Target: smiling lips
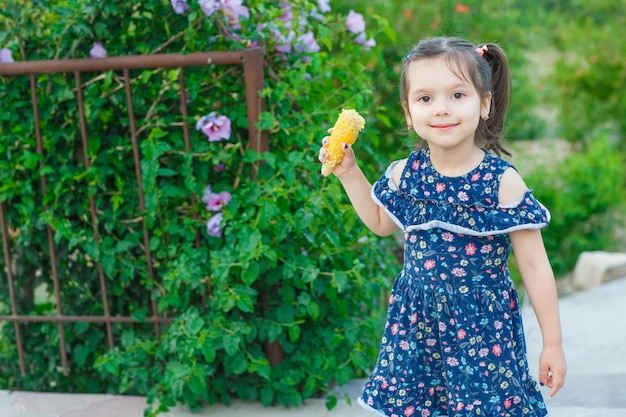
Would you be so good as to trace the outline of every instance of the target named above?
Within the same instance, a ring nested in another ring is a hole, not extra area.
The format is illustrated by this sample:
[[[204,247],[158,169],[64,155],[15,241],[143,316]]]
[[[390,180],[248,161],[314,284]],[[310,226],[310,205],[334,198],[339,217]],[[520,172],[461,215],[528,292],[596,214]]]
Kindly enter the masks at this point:
[[[431,125],[431,128],[441,131],[447,131],[452,129],[458,125],[458,123],[448,123],[446,124],[437,124]]]

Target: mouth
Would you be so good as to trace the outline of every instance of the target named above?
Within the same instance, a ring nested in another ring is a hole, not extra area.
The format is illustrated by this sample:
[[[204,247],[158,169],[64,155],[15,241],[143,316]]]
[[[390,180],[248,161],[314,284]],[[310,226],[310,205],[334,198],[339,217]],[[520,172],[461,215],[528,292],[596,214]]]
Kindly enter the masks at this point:
[[[431,128],[441,131],[447,131],[452,129],[458,125],[458,123],[447,123],[445,124],[437,124],[431,125]]]

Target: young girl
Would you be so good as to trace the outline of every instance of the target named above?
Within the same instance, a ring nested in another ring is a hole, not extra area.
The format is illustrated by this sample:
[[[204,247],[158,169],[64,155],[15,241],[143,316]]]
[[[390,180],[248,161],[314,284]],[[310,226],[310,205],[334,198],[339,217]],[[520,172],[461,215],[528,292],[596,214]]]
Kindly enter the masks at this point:
[[[429,38],[422,41],[404,57],[402,64],[401,97],[409,132],[412,128],[427,146],[390,165],[380,179],[372,186],[357,165],[352,147],[344,144],[345,158],[334,170],[362,221],[377,235],[390,235],[397,227],[403,231],[405,240],[403,269],[395,280],[390,296],[387,319],[376,366],[365,385],[358,403],[379,415],[392,417],[427,416],[467,417],[472,416],[545,416],[548,412],[536,382],[529,374],[518,297],[506,264],[512,249],[543,335],[543,349],[540,361],[539,382],[551,388],[549,396],[555,395],[564,383],[566,364],[563,351],[555,282],[539,229],[548,225],[550,214],[535,198],[513,166],[498,156],[502,153],[510,154],[501,145],[501,132],[510,94],[510,77],[505,56],[501,48],[494,44],[475,46],[458,38]],[[320,150],[320,162],[325,159],[326,136]]]

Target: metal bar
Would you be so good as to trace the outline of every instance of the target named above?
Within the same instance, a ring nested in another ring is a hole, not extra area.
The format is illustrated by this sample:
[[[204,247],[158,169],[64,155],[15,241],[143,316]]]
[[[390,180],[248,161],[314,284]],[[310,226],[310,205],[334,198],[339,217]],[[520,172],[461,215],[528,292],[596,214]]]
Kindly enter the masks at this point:
[[[4,207],[2,202],[0,202],[0,225],[2,237],[3,247],[7,276],[10,298],[11,310],[13,315],[17,315],[17,306],[15,296],[11,262],[8,234],[6,219],[4,212]],[[25,357],[22,342],[21,331],[18,322],[14,321],[14,330],[16,334],[16,339],[21,375],[26,376]]]
[[[146,257],[146,263],[148,271],[148,276],[151,282],[155,282],[154,277],[148,230],[146,222],[146,215],[144,193],[142,182],[142,177],[139,150],[134,112],[134,107],[132,101],[132,94],[130,78],[130,74],[128,69],[124,69],[124,74],[126,93],[127,105],[133,150],[137,186],[139,197],[139,203],[142,221],[143,235]],[[152,307],[153,317],[158,317],[157,311],[156,301],[150,297]],[[160,331],[159,326],[155,323],[155,332],[158,339],[160,336]]]
[[[80,72],[76,71],[75,74],[76,94],[78,103],[79,115],[79,121],[82,141],[83,157],[86,170],[90,170],[91,164],[88,153],[88,143],[85,112],[84,107],[83,92]],[[104,312],[105,318],[110,316],[106,283],[106,280],[101,262],[97,262],[97,266]],[[98,229],[98,219],[94,199],[87,189],[90,210],[92,227],[94,236],[94,240],[97,248],[99,248],[100,237]],[[106,323],[107,336],[110,349],[114,348],[113,336],[111,322]]]
[[[172,322],[174,318],[160,317],[148,317],[144,320],[135,319],[135,318],[127,316],[63,316],[41,316],[19,315],[4,315],[0,317],[0,321],[11,321],[15,323],[20,322],[48,322],[57,323],[80,322],[103,323],[155,323],[168,324]]]
[[[184,72],[183,68],[180,68],[179,77],[179,87],[180,105],[183,121],[183,132],[185,151],[187,153],[191,152],[191,143],[190,139],[188,118],[187,103]],[[200,232],[197,228],[195,240],[196,247],[200,247]],[[191,199],[192,207],[195,207],[197,202],[197,196],[192,192]],[[194,219],[197,223],[201,222],[197,213],[194,209],[193,214]]]
[[[115,70],[155,68],[168,68],[186,66],[223,65],[240,64],[247,51],[258,50],[262,56],[262,50],[258,48],[248,50],[234,51],[220,51],[198,52],[187,54],[160,54],[141,56],[126,56],[99,58],[91,58],[48,60],[22,61],[4,64],[0,65],[0,76],[26,75],[39,73],[86,72],[93,72],[111,70]]]
[[[48,224],[46,225],[52,275],[57,315],[62,315],[59,280],[55,247],[52,227]],[[38,99],[36,89],[37,84],[35,74],[30,74],[31,98],[35,123],[35,130],[37,146],[37,152],[42,158],[38,166],[42,171],[44,166],[43,159],[44,155],[43,146],[43,141],[40,126],[40,119],[38,105]],[[61,322],[58,326],[59,334],[59,338],[63,371],[64,375],[69,375],[69,370],[67,364],[67,356],[65,342],[64,328]],[[45,175],[41,174],[41,179],[42,195],[44,199],[47,193],[47,187]],[[44,201],[44,210],[48,212],[49,206]]]
[[[249,144],[251,148],[259,153],[265,152],[269,150],[268,137],[268,132],[264,130],[260,130],[257,125],[260,119],[259,115],[265,111],[265,102],[260,95],[260,91],[264,90],[264,60],[262,50],[258,49],[245,50],[243,60],[248,120]],[[253,178],[256,178],[256,172],[258,168],[258,162],[253,166]]]

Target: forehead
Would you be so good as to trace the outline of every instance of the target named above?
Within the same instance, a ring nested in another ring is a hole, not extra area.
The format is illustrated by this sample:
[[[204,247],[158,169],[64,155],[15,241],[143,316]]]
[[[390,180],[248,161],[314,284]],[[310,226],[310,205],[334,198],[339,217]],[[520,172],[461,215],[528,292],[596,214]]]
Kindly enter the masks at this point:
[[[410,91],[419,88],[434,88],[439,86],[454,85],[461,84],[472,88],[473,86],[468,77],[467,70],[463,64],[453,59],[447,59],[443,56],[440,57],[424,58],[413,61],[408,64],[407,75],[407,80]]]

